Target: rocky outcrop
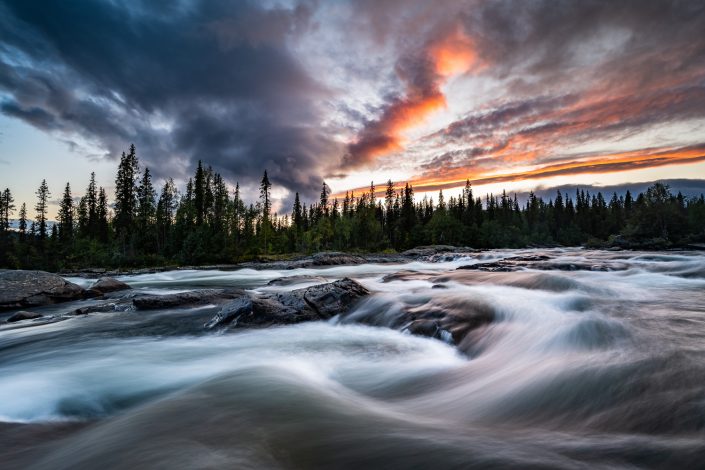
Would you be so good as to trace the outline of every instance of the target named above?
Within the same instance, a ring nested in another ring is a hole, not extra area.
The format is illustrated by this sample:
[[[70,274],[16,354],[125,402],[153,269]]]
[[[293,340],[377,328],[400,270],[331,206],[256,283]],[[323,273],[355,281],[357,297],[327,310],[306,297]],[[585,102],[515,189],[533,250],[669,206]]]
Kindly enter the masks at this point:
[[[459,248],[447,245],[430,245],[428,246],[419,246],[405,251],[401,253],[404,256],[413,258],[426,257],[438,254],[439,253],[458,251],[460,250]]]
[[[489,272],[511,272],[526,268],[537,270],[557,271],[619,271],[628,269],[628,265],[625,263],[610,261],[591,262],[583,261],[564,261],[556,260],[544,255],[528,255],[511,257],[495,261],[472,264],[458,267],[459,270],[471,270]]]
[[[287,286],[300,283],[311,282],[325,283],[326,279],[320,276],[310,275],[293,275],[295,276],[283,277],[277,278],[272,280],[267,283],[268,286]]]
[[[10,270],[0,270],[0,310],[4,310],[40,306],[60,302],[79,299],[84,297],[84,289],[77,285],[67,281],[60,276],[46,272],[40,271]]]
[[[87,289],[91,294],[100,295],[112,292],[123,290],[132,289],[129,285],[123,282],[110,277],[101,277]]]
[[[369,294],[368,290],[354,280],[346,278],[333,282],[294,290],[290,292],[269,294],[254,295],[246,294],[222,306],[220,311],[204,326],[208,329],[229,325],[233,327],[264,326],[293,324],[307,321],[326,320],[337,314],[345,314],[360,299]]]
[[[39,318],[43,316],[42,314],[36,312],[24,311],[19,311],[9,317],[6,321],[10,323],[26,320]]]
[[[202,289],[198,290],[162,295],[144,295],[133,298],[133,306],[139,310],[147,310],[162,309],[178,307],[187,307],[212,303],[222,303],[245,295],[244,290],[234,289]]]

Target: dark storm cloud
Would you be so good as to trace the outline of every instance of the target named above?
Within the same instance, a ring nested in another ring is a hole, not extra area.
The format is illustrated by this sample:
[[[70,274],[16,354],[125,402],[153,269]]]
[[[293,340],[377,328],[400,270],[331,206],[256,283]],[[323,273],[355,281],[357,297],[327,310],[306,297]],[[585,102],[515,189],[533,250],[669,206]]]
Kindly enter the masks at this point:
[[[132,142],[136,143],[141,160],[152,167],[157,175],[173,175],[181,169],[191,171],[196,160],[201,158],[233,180],[255,181],[266,166],[274,182],[312,194],[319,189],[324,157],[337,154],[337,146],[318,127],[322,114],[316,103],[328,93],[305,69],[288,48],[288,41],[307,29],[312,10],[305,4],[286,8],[264,9],[259,2],[202,1],[163,2],[40,2],[20,0],[0,3],[0,92],[2,112],[45,130],[78,135],[103,147],[113,159]]]

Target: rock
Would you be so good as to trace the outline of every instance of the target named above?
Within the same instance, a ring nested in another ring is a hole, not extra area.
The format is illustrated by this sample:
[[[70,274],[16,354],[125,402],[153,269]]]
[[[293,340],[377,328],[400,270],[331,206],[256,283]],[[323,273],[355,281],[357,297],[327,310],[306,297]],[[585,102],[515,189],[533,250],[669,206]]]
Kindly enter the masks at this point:
[[[199,305],[211,303],[219,303],[245,295],[243,290],[231,289],[203,289],[186,292],[162,295],[146,295],[133,298],[133,306],[139,310],[146,310],[161,309]]]
[[[282,293],[257,295],[244,294],[243,297],[224,305],[215,317],[205,324],[205,328],[210,329],[220,326],[228,325],[239,328],[244,327],[259,327],[292,324],[303,322],[329,319],[334,315],[348,312],[361,297],[368,295],[369,291],[358,283],[350,279],[346,278],[341,280]]]
[[[79,286],[66,280],[60,276],[42,271],[12,270],[0,270],[0,310],[4,310],[38,306],[83,298],[84,290]]]
[[[224,305],[216,315],[210,321],[205,324],[205,329],[210,329],[232,323],[237,323],[238,319],[243,315],[251,315],[253,308],[252,300],[248,297],[242,297]]]
[[[285,277],[277,278],[272,280],[267,283],[268,286],[287,286],[289,285],[307,282],[317,282],[322,283],[326,282],[326,279],[320,276],[310,275],[296,275],[294,276]]]
[[[455,251],[459,249],[453,246],[445,245],[431,245],[429,246],[421,246],[410,249],[403,252],[402,251],[402,255],[408,257],[414,257],[414,258],[431,256],[437,254],[437,253]]]
[[[396,281],[425,280],[427,280],[434,276],[432,274],[428,274],[413,270],[404,270],[385,275],[382,279],[382,282],[385,283]]]
[[[346,313],[351,306],[360,298],[369,294],[367,289],[352,279],[346,278],[334,282],[310,287],[305,289],[303,297],[307,304],[320,315],[326,319],[338,314]]]
[[[88,290],[102,295],[103,294],[116,291],[123,290],[132,289],[129,285],[123,282],[110,277],[100,277],[95,283],[90,286]]]
[[[6,321],[9,323],[25,320],[39,318],[43,316],[42,314],[36,312],[22,311],[18,311],[7,319]]]
[[[340,252],[321,252],[315,254],[310,257],[310,266],[349,265],[363,264],[367,262],[365,258],[361,256],[348,254]]]
[[[94,305],[75,309],[71,314],[76,315],[85,315],[91,313],[121,312],[130,310],[131,306],[129,302],[115,303],[111,303],[99,305]]]

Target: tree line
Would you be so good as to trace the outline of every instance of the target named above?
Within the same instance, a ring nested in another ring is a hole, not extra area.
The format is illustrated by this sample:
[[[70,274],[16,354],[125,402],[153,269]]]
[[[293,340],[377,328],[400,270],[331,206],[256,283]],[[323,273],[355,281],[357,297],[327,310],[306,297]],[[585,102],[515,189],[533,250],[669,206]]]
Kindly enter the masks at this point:
[[[171,177],[157,191],[148,167],[141,169],[134,145],[121,156],[115,182],[115,197],[111,204],[103,187],[97,187],[93,172],[83,196],[76,200],[68,182],[62,191],[56,223],[47,220],[51,193],[44,179],[36,192],[35,218],[28,221],[26,203],[19,208],[17,228],[10,228],[10,218],[18,211],[9,187],[0,193],[0,266],[13,268],[74,269],[85,267],[114,267],[230,263],[262,257],[327,250],[375,252],[398,251],[421,245],[442,244],[480,248],[504,248],[534,246],[576,245],[660,248],[705,241],[705,201],[703,196],[687,198],[680,193],[673,195],[667,186],[658,182],[635,197],[628,190],[624,196],[612,195],[609,201],[599,192],[594,194],[578,189],[574,195],[558,192],[548,202],[532,193],[521,205],[514,194],[475,196],[468,181],[459,196],[446,199],[440,190],[436,200],[426,197],[416,201],[413,187],[408,183],[400,188],[389,180],[381,198],[374,184],[362,194],[347,193],[341,198],[331,198],[330,188],[324,183],[318,200],[306,205],[296,192],[291,213],[272,214],[271,185],[266,170],[261,181],[259,201],[248,204],[241,198],[239,184],[231,193],[222,176],[199,161],[194,175],[188,180],[184,191],[179,191]]]

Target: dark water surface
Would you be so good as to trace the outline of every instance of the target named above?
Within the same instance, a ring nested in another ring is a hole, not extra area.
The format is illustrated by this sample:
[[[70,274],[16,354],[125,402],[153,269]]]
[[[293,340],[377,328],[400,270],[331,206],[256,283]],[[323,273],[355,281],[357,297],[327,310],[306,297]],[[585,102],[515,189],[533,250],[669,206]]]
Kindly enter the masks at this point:
[[[349,275],[374,292],[348,315],[326,322],[257,330],[206,332],[203,325],[219,307],[102,313],[64,319],[63,314],[93,301],[72,302],[40,310],[63,321],[0,326],[0,467],[49,469],[114,468],[420,468],[705,468],[705,255],[695,252],[638,253],[573,250],[523,250],[460,254],[401,265],[366,265],[282,271],[178,271],[121,278],[138,291],[161,293],[215,286],[240,287],[259,291],[295,289],[307,284],[267,287],[267,281],[283,276],[314,275],[333,280]],[[408,309],[440,309],[459,312],[480,306],[493,311],[495,322],[474,332],[472,346],[465,355],[443,341],[413,336],[391,328]],[[543,256],[510,272],[455,270],[460,266],[519,256]],[[383,277],[401,271],[410,271],[391,280]],[[362,320],[382,327],[357,324]]]

